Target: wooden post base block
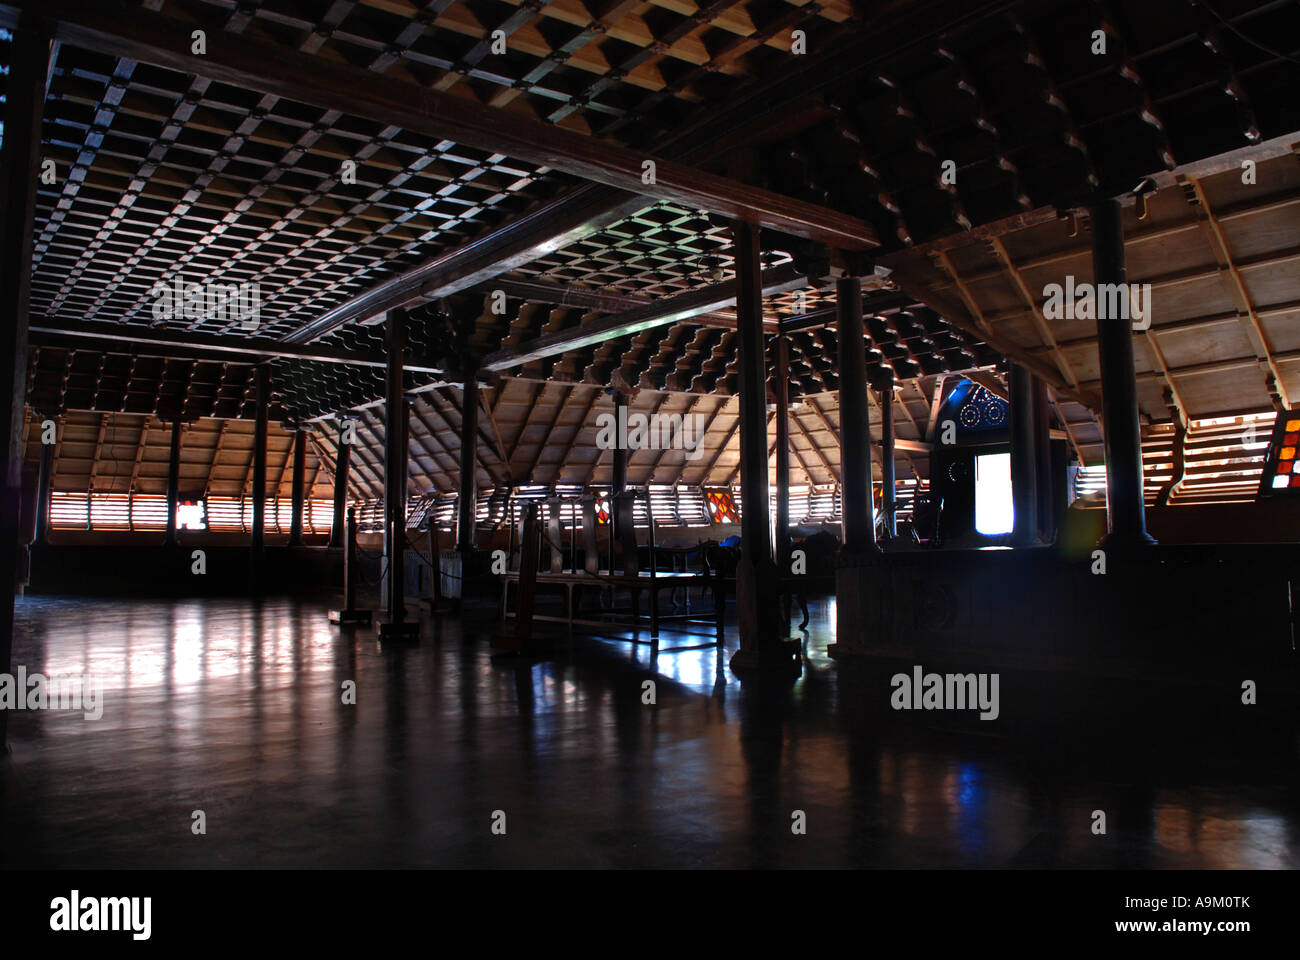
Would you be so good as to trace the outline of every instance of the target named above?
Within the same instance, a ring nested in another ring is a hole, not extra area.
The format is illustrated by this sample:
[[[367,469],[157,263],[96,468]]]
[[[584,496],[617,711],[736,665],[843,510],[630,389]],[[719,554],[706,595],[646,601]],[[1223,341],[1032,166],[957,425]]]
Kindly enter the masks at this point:
[[[788,633],[788,625],[783,629],[781,624],[779,582],[770,558],[764,567],[759,568],[742,552],[736,571],[736,603],[741,649],[754,650],[768,647],[785,638]]]
[[[792,678],[800,676],[802,671],[801,645],[798,640],[782,639],[763,648],[752,650],[741,649],[736,651],[728,663],[732,671],[741,676],[755,674],[788,676]]]
[[[413,641],[419,639],[419,621],[388,621],[379,623],[377,627],[378,638],[382,641],[387,640],[400,640]]]
[[[516,634],[498,634],[492,636],[490,643],[491,649],[498,651],[517,651],[521,649],[521,640]]]
[[[329,610],[328,615],[330,624],[347,625],[364,625],[369,626],[372,622],[372,612],[368,610],[345,610]]]
[[[883,641],[884,626],[882,620],[880,589],[882,582],[880,568],[861,563],[853,563],[853,558],[845,558],[846,564],[835,570],[836,600],[836,642],[828,645],[828,654],[834,658],[868,655],[871,651],[871,643]]]

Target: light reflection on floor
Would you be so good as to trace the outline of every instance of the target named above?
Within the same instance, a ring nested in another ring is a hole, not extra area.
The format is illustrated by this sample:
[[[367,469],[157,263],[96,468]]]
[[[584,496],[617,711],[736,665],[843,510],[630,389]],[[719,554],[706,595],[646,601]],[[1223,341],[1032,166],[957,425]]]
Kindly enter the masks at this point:
[[[17,712],[10,717],[13,760],[3,768],[2,855],[6,866],[238,865],[911,866],[1166,866],[1295,868],[1300,862],[1294,756],[1255,764],[1245,776],[1211,776],[1194,764],[1145,774],[1142,767],[1073,766],[1031,746],[862,717],[851,687],[828,656],[834,603],[815,603],[806,639],[806,673],[791,689],[742,686],[726,665],[734,646],[671,652],[609,639],[574,638],[555,660],[518,665],[493,664],[486,640],[493,623],[427,622],[419,645],[382,649],[368,632],[347,637],[328,625],[323,604],[274,599],[255,607],[234,601],[123,602],[29,599],[21,601],[14,665],[56,676],[91,674],[104,685],[104,714],[99,722],[60,712]],[[1112,811],[1109,836],[1092,835],[1090,815],[1098,807]],[[498,808],[508,814],[508,836],[492,837],[488,818]],[[194,838],[189,828],[193,809],[207,813],[208,835]],[[790,832],[795,809],[807,815],[807,835]],[[641,702],[645,679],[656,680],[657,704]],[[356,706],[341,702],[347,681],[356,682]],[[687,639],[665,634],[663,648]]]

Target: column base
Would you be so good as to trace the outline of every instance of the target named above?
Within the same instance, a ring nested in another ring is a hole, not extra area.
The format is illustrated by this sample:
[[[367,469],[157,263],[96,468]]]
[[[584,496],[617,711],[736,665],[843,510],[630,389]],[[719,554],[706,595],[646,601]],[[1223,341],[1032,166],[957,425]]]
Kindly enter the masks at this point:
[[[372,612],[368,610],[349,609],[329,610],[328,615],[329,623],[340,625],[372,625]]]
[[[1116,550],[1139,549],[1158,545],[1158,541],[1144,530],[1139,533],[1113,532],[1106,534],[1097,544],[1098,548]]]
[[[860,644],[852,644],[844,642],[836,642],[827,645],[827,655],[833,659],[841,661],[856,660],[863,660],[874,655]]]
[[[738,675],[770,674],[798,676],[802,674],[801,643],[796,640],[787,638],[764,648],[753,650],[739,649],[732,657],[729,662],[730,669]]]
[[[377,624],[377,635],[380,640],[396,640],[411,641],[418,640],[420,626],[418,621],[401,620],[403,621],[387,621]]]

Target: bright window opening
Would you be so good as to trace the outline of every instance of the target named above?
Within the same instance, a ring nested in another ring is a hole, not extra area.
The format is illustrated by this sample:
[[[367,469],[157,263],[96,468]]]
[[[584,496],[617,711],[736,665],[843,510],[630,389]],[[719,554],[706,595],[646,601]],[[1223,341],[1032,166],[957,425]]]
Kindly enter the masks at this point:
[[[177,525],[180,529],[189,530],[203,530],[207,528],[204,505],[202,502],[182,501],[177,505]]]
[[[1010,459],[1010,453],[977,455],[975,463],[975,525],[978,532],[987,536],[999,535],[1013,532],[1014,520]]]

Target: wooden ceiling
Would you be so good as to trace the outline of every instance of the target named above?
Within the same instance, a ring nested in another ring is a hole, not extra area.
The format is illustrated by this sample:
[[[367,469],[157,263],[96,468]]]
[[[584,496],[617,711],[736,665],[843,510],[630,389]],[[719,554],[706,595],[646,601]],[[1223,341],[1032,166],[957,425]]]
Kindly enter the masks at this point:
[[[1059,417],[1085,462],[1097,460],[1095,345],[1087,326],[1041,323],[1041,287],[1063,271],[1089,276],[1087,221],[1073,238],[1055,213],[1156,178],[1148,219],[1128,222],[1130,279],[1156,283],[1156,330],[1138,350],[1144,415],[1167,421],[1166,387],[1185,417],[1263,409],[1295,395],[1295,215],[1298,61],[1283,41],[1300,34],[1297,4],[1264,0],[1123,4],[1086,0],[635,1],[167,0],[94,5],[0,0],[0,25],[19,8],[105,31],[116,13],[139,58],[64,39],[57,47],[45,109],[43,155],[56,161],[56,183],[39,185],[33,270],[30,404],[43,415],[87,411],[188,418],[251,416],[252,366],[271,362],[276,417],[305,423],[352,409],[380,421],[382,342],[368,321],[394,305],[412,310],[409,386],[428,421],[423,486],[437,488],[458,451],[456,365],[466,349],[486,358],[591,328],[616,331],[602,340],[495,369],[488,378],[508,448],[482,463],[482,481],[527,480],[529,465],[571,478],[603,467],[571,457],[611,384],[703,412],[734,436],[734,313],[724,300],[669,323],[620,333],[615,320],[711,295],[734,278],[726,220],[649,186],[636,193],[585,179],[571,160],[542,163],[393,123],[389,111],[333,108],[318,97],[228,81],[238,51],[256,51],[271,78],[276,61],[310,64],[323,89],[373,73],[420,106],[425,90],[473,105],[486,130],[541,123],[588,139],[595,157],[607,146],[679,164],[865,223],[882,245],[865,296],[873,380],[895,384],[901,437],[921,440],[936,376],[1027,359],[1053,378]],[[836,475],[833,252],[801,235],[764,229],[767,328],[792,330],[792,394],[805,401],[792,442],[817,483]],[[256,332],[212,320],[153,321],[150,288],[176,278],[259,283],[263,307]],[[1264,146],[1256,187],[1234,186],[1234,173],[1178,175],[1216,156]],[[667,458],[646,476],[695,479],[700,467]],[[193,27],[207,31],[207,57],[187,57]],[[731,466],[724,451],[705,477],[714,482]],[[505,313],[490,309],[495,290],[506,293]],[[790,52],[798,30],[808,53]]]
[[[1255,164],[1252,183],[1244,183],[1240,163],[1214,176],[1178,175],[1173,183],[1151,194],[1144,208],[1138,203],[1124,211],[1128,282],[1151,285],[1151,329],[1134,334],[1140,410],[1147,423],[1180,422],[1294,408],[1300,401],[1300,154],[1291,153]],[[1051,319],[1045,310],[1046,288],[1072,276],[1077,284],[1093,282],[1090,224],[1085,220],[1054,221],[937,250],[918,248],[886,258],[932,301],[946,304],[950,319],[986,332],[986,339],[1013,355],[1026,357],[1056,384],[1058,401],[1086,399],[1101,390],[1095,319]],[[1086,462],[1101,462],[1100,435],[1082,442]]]

